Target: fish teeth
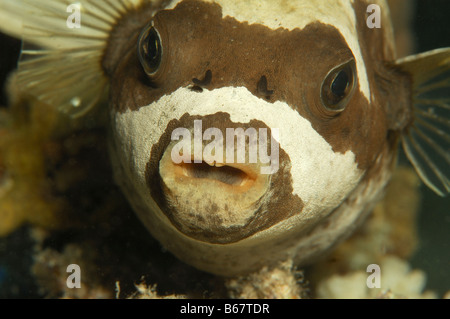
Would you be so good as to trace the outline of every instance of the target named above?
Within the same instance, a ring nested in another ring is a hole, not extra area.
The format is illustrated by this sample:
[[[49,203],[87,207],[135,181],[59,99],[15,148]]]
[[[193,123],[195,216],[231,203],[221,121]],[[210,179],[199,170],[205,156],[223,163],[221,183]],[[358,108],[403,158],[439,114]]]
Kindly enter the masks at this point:
[[[225,166],[225,164],[223,163],[219,163],[215,161],[203,161],[206,163],[210,166],[221,167]]]

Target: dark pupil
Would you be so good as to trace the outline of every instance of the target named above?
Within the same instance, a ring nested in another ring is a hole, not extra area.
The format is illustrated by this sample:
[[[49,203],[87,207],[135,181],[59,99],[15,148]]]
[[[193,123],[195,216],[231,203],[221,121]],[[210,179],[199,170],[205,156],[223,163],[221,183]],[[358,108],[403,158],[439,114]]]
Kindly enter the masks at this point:
[[[331,91],[335,96],[340,97],[344,97],[346,93],[347,88],[349,84],[349,78],[347,73],[345,70],[341,70],[337,75],[331,85]]]
[[[150,69],[154,70],[158,68],[161,60],[160,41],[159,37],[157,33],[153,28],[149,33],[147,41],[146,50],[145,54],[149,65]]]

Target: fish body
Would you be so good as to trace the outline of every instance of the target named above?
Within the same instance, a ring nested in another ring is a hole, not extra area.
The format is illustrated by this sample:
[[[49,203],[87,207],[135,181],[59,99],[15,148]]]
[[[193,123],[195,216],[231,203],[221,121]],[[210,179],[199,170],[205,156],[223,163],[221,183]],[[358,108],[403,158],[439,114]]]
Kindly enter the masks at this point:
[[[99,8],[88,1],[81,2],[90,19],[88,25],[96,32],[100,49],[87,63],[92,63],[90,83],[96,84],[87,92],[65,93],[50,102],[77,117],[93,106],[107,87],[108,99],[110,142],[109,146],[115,178],[142,222],[162,245],[182,260],[202,270],[225,276],[244,274],[284,260],[293,260],[297,265],[310,263],[348,236],[361,224],[379,200],[395,166],[397,147],[400,140],[422,179],[440,195],[448,193],[449,87],[450,49],[442,49],[397,61],[388,7],[384,1],[347,0],[333,1],[241,1],[235,0],[111,1],[101,8],[111,10],[109,30],[106,18],[96,20]],[[51,44],[43,37],[39,45],[74,61],[82,62],[71,42],[61,39],[64,50]],[[375,4],[379,10],[382,28],[369,27],[368,6]],[[25,61],[22,68],[24,85],[28,84]],[[87,30],[79,38],[89,43]],[[55,0],[47,3],[62,4]]]

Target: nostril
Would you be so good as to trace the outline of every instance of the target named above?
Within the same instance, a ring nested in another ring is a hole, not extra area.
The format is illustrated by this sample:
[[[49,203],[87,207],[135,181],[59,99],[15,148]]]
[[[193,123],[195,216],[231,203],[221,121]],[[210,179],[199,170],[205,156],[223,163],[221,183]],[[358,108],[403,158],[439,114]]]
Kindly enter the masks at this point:
[[[194,84],[194,86],[190,88],[195,91],[202,92],[202,89],[209,85],[211,83],[212,79],[212,74],[211,70],[207,70],[205,76],[203,80],[200,80],[196,78],[193,78],[192,80]]]
[[[271,95],[273,95],[274,91],[275,90],[268,90],[268,84],[267,79],[265,75],[263,75],[260,79],[257,84],[257,90],[259,94],[265,96],[266,99],[270,99]]]

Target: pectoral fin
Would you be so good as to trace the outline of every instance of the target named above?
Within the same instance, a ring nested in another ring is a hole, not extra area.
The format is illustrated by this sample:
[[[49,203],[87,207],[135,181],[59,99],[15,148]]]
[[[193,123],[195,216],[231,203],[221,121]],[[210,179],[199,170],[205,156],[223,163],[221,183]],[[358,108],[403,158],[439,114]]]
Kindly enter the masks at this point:
[[[78,7],[70,7],[73,3],[63,0],[2,0],[0,17],[9,17],[0,21],[0,29],[13,36],[22,38],[23,44],[17,75],[17,86],[25,93],[29,94],[71,116],[76,117],[83,115],[100,102],[106,97],[107,81],[102,69],[101,63],[111,30],[120,18],[129,9],[137,6],[142,0],[113,0],[97,1],[81,0],[74,2]],[[80,14],[80,25],[75,27],[70,23],[72,14]]]
[[[413,121],[404,131],[402,137],[403,147],[410,161],[425,184],[438,194],[445,197],[450,191],[450,74],[450,48],[443,48],[412,56],[396,61],[396,65],[412,75],[412,82]]]

